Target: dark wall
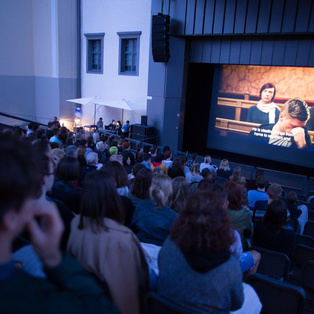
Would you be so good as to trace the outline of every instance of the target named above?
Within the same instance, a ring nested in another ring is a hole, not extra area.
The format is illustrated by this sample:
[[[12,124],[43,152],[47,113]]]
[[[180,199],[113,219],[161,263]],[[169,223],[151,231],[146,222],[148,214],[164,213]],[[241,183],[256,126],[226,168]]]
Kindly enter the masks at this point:
[[[206,147],[207,136],[210,106],[211,95],[213,79],[214,69],[213,65],[207,64],[208,65],[200,64],[190,64],[188,70],[187,90],[185,111],[183,151],[196,152],[201,153],[201,149]]]

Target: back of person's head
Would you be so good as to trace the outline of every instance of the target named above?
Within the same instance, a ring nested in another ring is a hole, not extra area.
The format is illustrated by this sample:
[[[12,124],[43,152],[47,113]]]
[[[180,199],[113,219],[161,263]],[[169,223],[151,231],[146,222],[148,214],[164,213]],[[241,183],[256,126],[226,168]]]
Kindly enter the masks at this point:
[[[79,179],[80,175],[80,165],[78,159],[73,157],[65,157],[59,161],[57,168],[56,174],[59,180],[70,181],[74,181]]]
[[[211,173],[210,169],[206,168],[204,168],[201,173],[201,174],[203,178],[207,178]]]
[[[117,154],[118,153],[118,149],[117,146],[111,146],[109,149],[109,151],[110,155]]]
[[[165,151],[170,151],[170,146],[167,145],[163,147],[163,153],[167,152]]]
[[[82,159],[85,158],[86,148],[86,146],[84,146],[80,145],[79,147],[78,145],[78,158]]]
[[[172,188],[173,192],[170,195],[168,199],[168,206],[178,212],[180,212],[184,207],[189,194],[189,182],[185,177],[179,176],[175,177],[172,181]]]
[[[158,166],[154,168],[152,172],[152,175],[155,176],[160,174],[164,174],[165,173],[163,169],[160,167]]]
[[[135,178],[132,189],[131,193],[136,197],[140,199],[148,199],[149,197],[149,189],[151,185],[152,179],[152,171],[145,167],[144,168],[138,171]]]
[[[195,152],[191,154],[191,159],[194,161],[196,161],[198,157],[198,153],[196,152]]]
[[[226,171],[230,170],[229,165],[229,161],[227,159],[223,159],[220,164],[219,169]]]
[[[166,150],[164,153],[164,157],[163,155],[164,160],[168,159],[172,157],[172,154],[170,150]]]
[[[24,203],[27,199],[40,196],[42,184],[42,176],[40,172],[40,167],[38,157],[35,153],[34,148],[27,142],[18,140],[14,138],[10,138],[0,135],[0,217],[0,223],[2,220],[3,216],[7,211],[12,210],[18,212],[21,210]]]
[[[130,143],[127,141],[125,141],[122,145],[123,149],[127,149],[126,150],[130,148]]]
[[[204,191],[198,191],[191,195],[190,195],[184,208],[179,214],[179,216],[174,223],[170,233],[170,237],[178,246],[183,253],[191,253],[200,250],[212,249],[214,251],[227,251],[234,241],[234,234],[231,227],[231,223],[227,214],[222,205],[221,201],[215,193]]]
[[[265,176],[265,173],[263,169],[260,169],[256,171],[255,176],[256,180],[259,176]]]
[[[105,163],[101,170],[105,171],[112,175],[116,184],[116,186],[117,188],[124,187],[129,185],[128,175],[125,169],[125,168],[120,162],[116,161],[110,161]]]
[[[241,190],[241,186],[234,182],[228,181],[226,181],[223,185],[224,189],[226,190],[228,194],[229,208],[233,210],[237,210],[241,209],[243,205],[242,203]]]
[[[144,153],[143,156],[143,161],[147,163],[151,161],[151,155],[147,153]]]
[[[157,154],[154,160],[154,162],[158,163],[161,162],[162,162],[163,158],[164,158],[163,154]]]
[[[96,144],[96,149],[100,151],[103,150],[104,146],[104,145],[103,141],[98,141]]]
[[[211,162],[212,160],[210,155],[206,155],[204,158],[204,163],[211,164]]]
[[[172,169],[178,171],[176,170],[182,169],[182,165],[181,161],[179,157],[175,158],[171,166]]]
[[[171,180],[168,175],[162,174],[153,177],[152,182],[150,189],[150,196],[157,204],[159,208],[161,208],[165,206],[169,196],[172,192],[172,184]]]
[[[137,163],[133,166],[132,171],[133,175],[136,177],[138,172],[142,169],[146,168],[146,166],[140,163]]]
[[[230,181],[232,181],[236,182],[240,181],[240,180],[242,176],[242,170],[240,166],[236,166],[238,167],[235,167],[231,176],[230,177]]]
[[[196,162],[196,163],[193,164],[191,168],[191,173],[194,175],[199,174],[200,170],[200,164]]]
[[[256,184],[258,188],[263,189],[266,187],[267,181],[265,177],[266,176],[259,175],[261,176],[258,176],[256,180]]]
[[[279,230],[280,229],[286,224],[287,218],[287,207],[284,201],[280,199],[279,200],[275,200],[271,202],[268,206],[267,210],[263,218],[263,223],[271,226]]]
[[[288,113],[291,118],[297,119],[301,121],[306,121],[310,118],[310,114],[307,103],[301,99],[295,98],[287,101],[284,105],[282,109],[283,114],[284,113]]]
[[[276,183],[274,183],[270,185],[267,190],[268,197],[272,200],[279,200],[282,196],[282,189],[280,185]]]
[[[292,204],[296,204],[298,201],[298,197],[296,192],[294,191],[289,191],[286,196],[286,199],[287,203]]]
[[[67,157],[73,157],[77,158],[78,151],[78,147],[74,145],[69,145],[68,147],[67,145],[65,152]]]
[[[80,205],[80,221],[78,227],[80,229],[85,229],[86,219],[88,217],[92,225],[92,229],[95,233],[107,230],[104,219],[104,217],[109,218],[123,224],[124,218],[124,214],[122,202],[117,192],[114,180],[111,175],[104,171],[95,171],[88,173],[84,179],[84,185],[83,187]]]
[[[158,150],[158,149],[157,145],[154,145],[149,148],[149,153],[152,155],[156,154]]]
[[[86,160],[87,165],[89,165],[96,166],[98,162],[98,154],[95,152],[89,152],[86,156],[85,158]]]
[[[121,155],[115,154],[111,156],[109,160],[112,161],[116,161],[120,163],[122,166],[123,164],[123,156]]]

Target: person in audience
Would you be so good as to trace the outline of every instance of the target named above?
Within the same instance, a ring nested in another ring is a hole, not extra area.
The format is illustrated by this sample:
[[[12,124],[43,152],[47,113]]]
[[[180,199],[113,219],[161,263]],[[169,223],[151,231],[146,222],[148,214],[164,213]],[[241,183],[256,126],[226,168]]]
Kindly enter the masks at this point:
[[[190,182],[188,183],[196,182],[200,182],[203,178],[201,174],[200,176],[200,164],[196,162],[192,165],[191,170],[185,174],[186,179]]]
[[[217,171],[217,176],[229,179],[230,175],[231,177],[232,172],[229,165],[229,161],[226,159],[222,159],[219,167]]]
[[[154,168],[152,173],[154,177],[155,176],[161,174],[165,174],[162,168],[161,167],[157,167],[155,168]]]
[[[98,132],[101,132],[103,129],[103,121],[102,117],[100,117],[96,124]]]
[[[74,145],[70,145],[66,147],[65,152],[66,156],[68,157],[72,157],[77,158],[78,156],[78,147]]]
[[[144,166],[152,171],[151,164],[151,155],[147,153],[144,153],[143,156],[143,161],[141,162]]]
[[[66,309],[68,313],[118,313],[117,309],[113,306],[93,277],[87,273],[69,253],[62,254],[60,250],[60,241],[64,228],[56,207],[53,202],[42,202],[42,199],[37,199],[42,192],[43,177],[40,168],[40,161],[33,147],[26,143],[13,138],[0,138],[0,193],[1,197],[0,212],[0,274],[0,300],[2,313],[61,313]],[[12,242],[16,239],[25,227],[31,235],[31,244],[42,262],[47,279],[33,278],[25,272],[15,262],[12,257]]]
[[[157,157],[158,151],[158,146],[156,145],[154,145],[150,147],[148,152],[151,156],[151,162],[153,163],[155,159],[156,155]]]
[[[200,173],[202,173],[203,169],[207,168],[212,171],[217,171],[217,166],[213,165],[211,165],[211,160],[212,162],[211,156],[207,155],[204,158],[204,162],[200,164]]]
[[[86,160],[86,166],[82,168],[80,179],[80,182],[83,186],[85,177],[89,172],[98,170],[98,154],[95,152],[91,152],[87,154],[85,158]]]
[[[263,223],[259,223],[255,225],[253,234],[252,239],[252,245],[260,246],[271,250],[278,251],[290,256],[295,243],[295,232],[292,230],[284,228],[287,220],[287,207],[284,201],[280,199],[274,200],[268,205],[268,208],[263,218]]]
[[[228,192],[228,199],[229,205],[228,203],[227,213],[233,225],[234,229],[238,231],[241,237],[242,246],[244,251],[248,251],[250,247],[249,239],[251,238],[253,231],[251,212],[243,207],[241,193],[241,187],[237,183],[228,181],[223,184],[224,189]]]
[[[186,203],[189,193],[189,182],[186,178],[182,176],[177,176],[179,177],[175,177],[172,181],[172,193],[169,197],[168,199],[168,203],[169,207],[179,213],[184,207]]]
[[[135,207],[142,201],[144,200],[148,200],[150,198],[149,191],[151,185],[153,174],[152,176],[152,171],[145,167],[146,168],[142,169],[136,173],[136,176],[131,190],[127,196],[131,199],[132,202]]]
[[[164,174],[167,174],[168,172],[166,166],[162,163],[163,159],[163,154],[158,154],[155,158],[153,163],[152,163],[151,167],[153,170],[158,167],[159,168],[161,168]]]
[[[172,154],[170,150],[165,150],[167,151],[164,151],[162,163],[167,169],[167,172],[171,166],[173,162],[171,159],[172,159]]]
[[[215,194],[202,191],[190,196],[185,207],[180,213],[171,230],[170,235],[161,248],[158,259],[159,269],[159,279],[157,289],[158,295],[183,308],[187,311],[204,313],[227,312],[240,309],[244,300],[242,280],[242,272],[236,258],[232,256],[229,249],[236,239],[226,212],[222,208],[222,204]]]
[[[59,138],[60,133],[60,129],[59,128],[55,128],[51,131],[53,132],[53,136],[51,138],[50,136],[49,142],[53,143],[57,143],[61,149],[61,144],[62,144],[61,140]]]
[[[51,156],[55,171],[57,168],[57,166],[60,160],[61,160],[65,157],[65,153],[63,149],[58,148],[55,148],[51,149],[51,152],[50,156]]]
[[[148,266],[142,249],[138,240],[131,230],[127,228],[123,225],[124,219],[124,214],[122,202],[116,190],[114,181],[110,174],[103,171],[95,171],[90,173],[86,176],[82,194],[82,198],[80,210],[80,214],[75,217],[71,224],[71,231],[67,248],[70,253],[77,258],[83,267],[95,275],[103,282],[107,284],[114,303],[117,305],[122,314],[136,313],[140,313],[141,302],[145,292],[149,290],[149,277]]]
[[[108,126],[108,130],[112,131],[116,131],[116,123],[114,119],[112,121]]]
[[[131,228],[137,236],[141,242],[151,243],[160,246],[162,245],[169,233],[170,229],[178,214],[167,205],[168,198],[172,192],[172,183],[170,178],[167,175],[163,174],[153,177],[150,189],[150,199],[139,203],[135,209],[131,223]]]
[[[261,124],[273,124],[277,122],[279,118],[280,109],[273,101],[275,97],[276,91],[274,84],[270,83],[266,83],[261,87],[260,92],[260,99],[257,105],[249,108],[247,119],[246,121]]]
[[[112,175],[116,184],[117,191],[119,195],[127,196],[129,193],[129,182],[127,173],[122,164],[116,161],[112,161],[105,163],[105,164],[102,169]]]
[[[282,189],[280,185],[276,183],[271,183],[273,184],[270,184],[267,190],[268,202],[269,205],[272,201],[281,199],[282,195]]]
[[[79,206],[80,202],[81,190],[74,185],[74,181],[78,181],[80,177],[80,166],[77,158],[69,157],[64,157],[58,164],[56,173],[57,179],[54,183],[52,189],[52,198],[57,200],[67,205],[72,212],[77,213],[79,212]]]
[[[120,155],[122,156],[123,165],[128,175],[132,173],[131,158],[128,156],[124,156]]]
[[[256,141],[278,146],[288,147],[311,150],[312,148],[311,138],[305,126],[310,115],[307,103],[300,99],[297,98],[289,100],[284,104],[277,123],[263,124],[257,128],[253,128],[248,137],[249,140]]]
[[[268,197],[266,192],[265,192],[267,181],[265,177],[263,176],[258,176],[256,180],[257,189],[255,190],[249,190],[248,193],[249,206],[252,208],[254,208],[256,201],[265,201],[265,203],[266,205],[268,201]]]
[[[130,150],[131,147],[129,142],[127,141],[125,141],[122,146],[123,149],[121,154],[122,154],[123,157],[126,156],[130,157],[131,163],[132,168],[134,166],[134,162],[135,158],[133,153]]]
[[[168,170],[168,176],[173,179],[173,178],[181,176],[181,177],[185,177],[184,170],[183,170],[185,165],[182,159],[178,157],[176,158],[175,158],[171,166]]]
[[[244,176],[242,174],[242,170],[240,166],[236,166],[238,167],[235,167],[232,173],[232,174],[229,179],[231,181],[237,183],[237,184],[246,186],[246,180]]]
[[[299,227],[297,231],[302,234],[303,232],[305,223],[308,221],[308,209],[306,205],[302,204],[298,206],[297,204],[298,200],[298,196],[295,191],[289,191],[286,196],[286,204],[290,214],[290,218],[293,219],[297,219],[298,223],[299,223]]]
[[[192,170],[192,168],[193,164],[197,162],[198,157],[198,153],[196,152],[195,152],[191,154],[191,159],[188,160],[186,164],[189,169]]]

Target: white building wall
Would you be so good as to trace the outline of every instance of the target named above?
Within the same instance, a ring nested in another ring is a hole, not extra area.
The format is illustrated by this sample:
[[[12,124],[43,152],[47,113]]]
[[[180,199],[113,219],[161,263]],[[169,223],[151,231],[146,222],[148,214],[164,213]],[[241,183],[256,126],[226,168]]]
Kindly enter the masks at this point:
[[[133,110],[132,111],[124,110],[123,121],[130,120],[130,124],[139,123],[142,115],[146,114],[148,74],[149,51],[151,24],[151,0],[138,0],[134,1],[130,0],[82,0],[82,33],[81,37],[82,43],[82,97],[88,97],[99,96],[106,100],[114,102],[124,99],[129,101]],[[118,75],[119,55],[119,37],[116,32],[129,32],[132,31],[141,31],[140,40],[139,67],[139,76]],[[91,33],[105,33],[104,42],[103,74],[96,74],[86,73],[86,51],[87,51],[85,34]],[[105,125],[110,123],[112,119],[118,120],[122,120],[122,110],[112,108],[105,106],[97,106],[96,119],[103,117]],[[87,105],[82,107],[83,115],[83,125],[94,124],[94,105],[89,106]]]

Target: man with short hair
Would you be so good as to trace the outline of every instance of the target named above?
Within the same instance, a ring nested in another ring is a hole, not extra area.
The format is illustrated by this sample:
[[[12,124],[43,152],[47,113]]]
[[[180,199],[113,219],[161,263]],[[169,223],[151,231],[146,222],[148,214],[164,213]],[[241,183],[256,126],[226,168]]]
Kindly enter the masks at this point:
[[[266,203],[267,205],[268,197],[265,191],[267,182],[265,176],[258,176],[256,180],[257,189],[255,190],[250,190],[249,189],[248,194],[249,205],[252,209],[255,205],[256,201],[265,201],[265,205]]]
[[[60,241],[64,227],[54,202],[44,202],[36,198],[40,196],[42,185],[42,178],[39,159],[34,148],[27,143],[20,142],[12,138],[0,138],[0,273],[0,295],[1,313],[119,313],[104,295],[104,291],[90,274],[80,266],[78,262],[68,253],[62,254],[60,250]],[[30,234],[33,248],[43,263],[47,279],[33,278],[16,265],[13,259],[11,250],[13,242],[26,227]]]
[[[143,156],[143,161],[140,163],[142,164],[147,168],[151,170],[152,171],[153,169],[151,167],[151,155],[147,153],[146,152]]]
[[[276,183],[272,183],[268,188],[267,191],[268,199],[268,203],[269,205],[272,201],[281,199],[282,195],[282,189],[280,185]]]
[[[253,129],[248,136],[249,139],[256,141],[264,142],[273,145],[287,147],[292,147],[300,149],[306,149],[311,150],[312,148],[311,139],[305,126],[310,116],[307,103],[300,99],[296,98],[289,100],[285,103],[279,116],[279,121],[275,124],[265,124]]]

